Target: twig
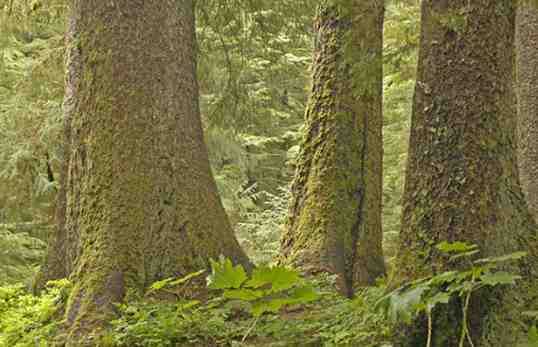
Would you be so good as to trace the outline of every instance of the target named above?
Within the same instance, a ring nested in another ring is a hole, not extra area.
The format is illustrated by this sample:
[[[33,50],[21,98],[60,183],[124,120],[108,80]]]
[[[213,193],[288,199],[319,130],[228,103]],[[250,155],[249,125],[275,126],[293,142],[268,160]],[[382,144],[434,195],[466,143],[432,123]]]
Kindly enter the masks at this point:
[[[428,327],[427,346],[427,347],[431,347],[432,333],[432,313],[430,308],[427,309]]]
[[[463,308],[462,329],[459,343],[459,347],[464,347],[464,344],[466,337],[471,347],[475,347],[470,336],[467,324],[467,313],[470,301],[471,293],[471,291],[469,291],[466,296],[465,301]]]
[[[256,317],[253,322],[253,323],[249,328],[243,337],[241,341],[243,343],[249,335],[256,325],[259,318],[260,317]]]

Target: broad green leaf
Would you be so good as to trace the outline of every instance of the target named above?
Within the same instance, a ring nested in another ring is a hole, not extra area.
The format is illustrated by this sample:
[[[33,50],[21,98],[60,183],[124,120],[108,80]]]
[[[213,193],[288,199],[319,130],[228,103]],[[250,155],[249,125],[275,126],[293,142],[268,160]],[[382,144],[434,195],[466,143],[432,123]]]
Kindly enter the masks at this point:
[[[224,259],[218,262],[211,259],[211,264],[212,272],[207,278],[207,284],[210,289],[228,289],[232,288],[236,289],[240,287],[246,280],[247,276],[245,271],[241,265],[234,266],[230,259]]]
[[[450,261],[454,261],[459,259],[462,258],[467,258],[479,253],[479,250],[475,249],[470,251],[459,253],[455,255],[450,257]]]
[[[464,291],[465,291],[465,286],[460,282],[454,282],[447,287],[446,290],[447,293],[460,293]]]
[[[491,257],[479,259],[474,262],[476,263],[496,263],[510,261],[518,260],[526,256],[528,254],[525,252],[515,252],[510,254],[502,256],[496,257]]]
[[[183,284],[187,282],[193,278],[197,277],[201,275],[207,271],[205,270],[199,270],[201,271],[194,272],[187,275],[183,277],[170,282],[169,285],[172,286]]]
[[[169,277],[171,278],[168,278],[158,281],[155,282],[150,286],[149,291],[154,291],[159,290],[163,288],[175,279],[173,277]]]
[[[461,242],[459,241],[450,243],[445,241],[443,241],[436,246],[436,248],[445,253],[459,253],[472,251],[477,249],[477,245],[470,244],[465,242]]]
[[[246,287],[257,288],[265,287],[270,285],[269,290],[272,293],[283,291],[291,288],[300,283],[301,279],[297,271],[280,266],[276,267],[271,267],[263,266],[255,269],[253,272],[252,277],[245,285]]]
[[[311,285],[305,285],[307,286],[303,286],[295,288],[294,288],[290,294],[290,298],[293,302],[295,304],[300,304],[314,301],[319,299],[320,296],[314,289]]]
[[[454,271],[447,271],[442,273],[431,278],[429,282],[429,284],[437,286],[454,281],[458,278],[458,272]]]
[[[521,279],[521,276],[516,275],[502,271],[493,273],[485,274],[480,277],[481,282],[486,285],[494,286],[497,285],[502,285],[515,284],[516,280]]]
[[[427,299],[427,303],[428,307],[430,310],[434,308],[437,304],[447,304],[450,300],[450,294],[443,292],[439,292],[432,297]]]
[[[233,289],[225,290],[223,294],[224,297],[230,299],[242,300],[247,301],[251,301],[256,300],[263,297],[264,296],[264,292],[260,290],[255,290],[247,288],[242,288],[244,289]]]
[[[268,300],[261,300],[253,303],[252,305],[251,312],[253,316],[257,317],[261,316],[264,312],[271,312],[275,313],[279,311],[283,306],[293,303],[290,299],[284,298],[276,298]]]
[[[187,275],[183,277],[176,279],[172,277],[157,281],[152,284],[149,289],[149,292],[160,290],[166,287],[172,286],[176,286],[187,282],[193,278],[199,276],[205,272],[205,270],[199,270],[201,271],[194,272]]]
[[[419,286],[413,287],[406,291],[393,293],[390,297],[389,314],[389,318],[394,321],[396,321],[400,318],[408,323],[416,312],[417,307],[420,303],[423,295],[427,289],[430,288],[426,285],[417,285]]]

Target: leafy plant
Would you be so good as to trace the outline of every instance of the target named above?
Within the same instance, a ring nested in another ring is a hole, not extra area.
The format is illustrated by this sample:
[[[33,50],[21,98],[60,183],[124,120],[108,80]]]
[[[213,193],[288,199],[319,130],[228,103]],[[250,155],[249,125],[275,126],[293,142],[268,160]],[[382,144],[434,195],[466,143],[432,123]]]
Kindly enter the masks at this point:
[[[150,287],[146,293],[146,296],[156,292],[161,291],[168,292],[166,293],[177,295],[182,292],[182,288],[189,284],[190,280],[200,276],[207,271],[205,270],[201,270],[196,272],[191,273],[181,278],[175,278],[173,277],[164,279],[153,283]],[[172,290],[173,287],[181,287],[178,291]]]
[[[16,285],[0,287],[0,347],[11,347],[34,346],[48,341],[52,341],[60,323],[60,319],[61,309],[67,300],[71,286],[67,280],[50,281],[45,291],[41,296],[35,296],[27,292],[25,288],[21,285]]]
[[[246,304],[247,310],[254,318],[252,325],[243,338],[244,341],[249,333],[255,326],[259,318],[265,313],[270,312],[275,313],[287,305],[303,304],[317,300],[319,296],[311,284],[306,283],[295,270],[279,266],[262,266],[254,269],[250,278],[241,265],[234,266],[229,259],[222,259],[218,261],[211,261],[212,272],[207,279],[209,288],[223,291],[222,297],[229,299],[238,300]]]
[[[538,311],[526,311],[522,313],[522,314],[531,320],[533,324],[531,324],[531,326],[528,332],[527,339],[528,340],[523,343],[517,346],[520,347],[538,347],[538,329],[537,325],[538,319]]]
[[[180,300],[174,303],[164,303],[160,302],[152,303],[142,301],[123,304],[118,306],[120,317],[111,322],[113,328],[104,339],[115,346],[130,346],[162,347],[182,345],[226,345],[221,343],[238,334],[231,327],[226,325],[226,320],[229,314],[228,310],[214,307],[212,302],[205,306],[195,300]]]
[[[428,319],[428,335],[427,346],[431,346],[432,328],[432,311],[438,304],[448,304],[453,297],[460,297],[462,305],[462,326],[459,341],[459,346],[463,346],[466,340],[473,346],[467,323],[467,316],[471,295],[483,287],[493,287],[501,285],[513,285],[521,276],[498,269],[505,262],[518,260],[526,256],[526,252],[516,252],[505,256],[483,258],[472,261],[467,269],[461,270],[447,271],[408,283],[388,294],[378,301],[377,306],[383,308],[389,318],[393,321],[400,319],[408,321],[421,312],[425,312]],[[461,242],[448,243],[443,241],[436,248],[450,256],[450,261],[459,261],[470,258],[478,253],[477,246]]]

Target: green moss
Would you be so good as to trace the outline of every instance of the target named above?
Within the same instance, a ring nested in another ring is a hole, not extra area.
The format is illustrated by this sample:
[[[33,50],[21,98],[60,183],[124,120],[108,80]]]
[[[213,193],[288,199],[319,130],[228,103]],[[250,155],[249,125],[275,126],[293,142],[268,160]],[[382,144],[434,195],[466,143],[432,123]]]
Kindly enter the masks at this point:
[[[352,293],[354,284],[371,284],[377,276],[384,272],[381,250],[380,210],[381,204],[381,50],[382,10],[375,0],[353,7],[353,16],[340,1],[336,7],[320,5],[315,25],[318,29],[314,66],[313,93],[310,97],[306,113],[307,127],[298,162],[298,168],[292,189],[292,206],[282,245],[285,260],[310,272],[329,271],[338,275],[340,289],[348,295]],[[360,16],[362,21],[350,21]]]

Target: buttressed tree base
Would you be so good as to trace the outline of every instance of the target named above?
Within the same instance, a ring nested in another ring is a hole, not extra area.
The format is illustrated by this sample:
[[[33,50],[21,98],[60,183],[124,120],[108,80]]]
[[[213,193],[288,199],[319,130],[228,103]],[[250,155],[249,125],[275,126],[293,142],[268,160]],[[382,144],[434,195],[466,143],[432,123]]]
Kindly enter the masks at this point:
[[[469,326],[475,346],[513,346],[525,333],[521,328],[521,312],[535,300],[537,285],[537,228],[530,215],[519,184],[516,156],[516,96],[513,88],[514,62],[515,7],[513,1],[484,0],[474,1],[422,1],[422,26],[417,79],[415,91],[403,206],[403,217],[397,268],[402,278],[415,279],[455,267],[435,246],[442,241],[461,241],[477,245],[480,250],[480,258],[506,254],[517,251],[527,251],[527,257],[511,269],[523,277],[516,287],[493,291],[485,290],[473,298],[469,310]],[[461,323],[461,307],[455,299],[447,308],[434,312],[432,347],[457,347]],[[427,327],[418,323],[395,339],[395,347],[426,346]]]
[[[65,157],[60,198],[59,225],[49,247],[48,261],[42,275],[43,281],[68,276],[75,282],[67,309],[66,320],[69,346],[82,346],[87,336],[99,330],[113,311],[113,303],[122,301],[125,297],[138,296],[154,281],[172,276],[181,276],[208,266],[209,260],[222,254],[247,267],[249,262],[236,240],[221,203],[209,165],[207,149],[204,143],[198,101],[195,54],[194,1],[163,0],[158,2],[77,0],[72,2],[68,33],[68,65],[65,101]]]
[[[365,1],[321,1],[315,21],[315,40],[312,88],[305,116],[306,128],[298,161],[298,166],[291,190],[292,200],[281,246],[283,262],[293,264],[310,273],[325,271],[337,275],[337,286],[341,293],[351,297],[355,286],[371,285],[385,271],[381,245],[382,155],[382,62],[383,2],[378,0]]]

